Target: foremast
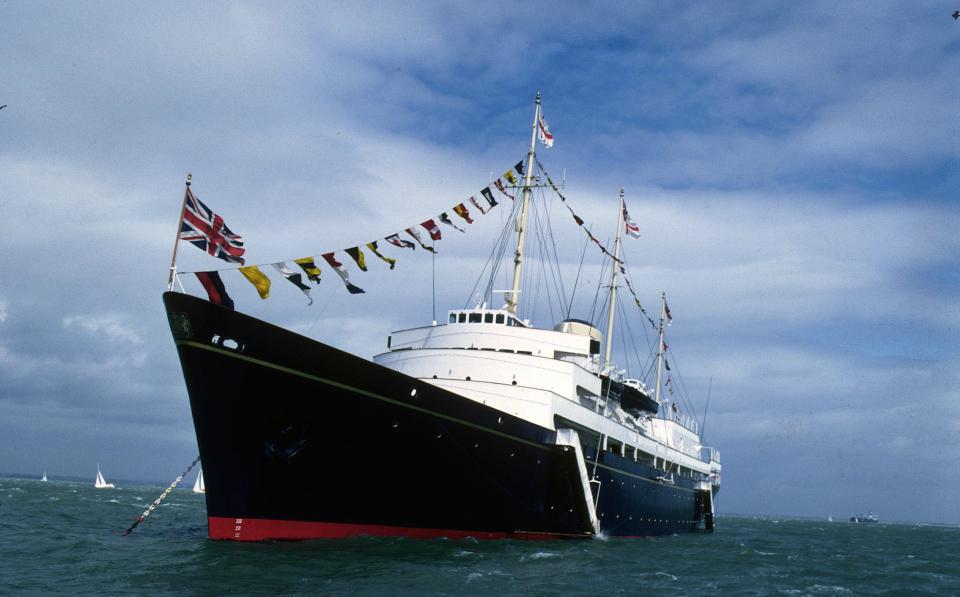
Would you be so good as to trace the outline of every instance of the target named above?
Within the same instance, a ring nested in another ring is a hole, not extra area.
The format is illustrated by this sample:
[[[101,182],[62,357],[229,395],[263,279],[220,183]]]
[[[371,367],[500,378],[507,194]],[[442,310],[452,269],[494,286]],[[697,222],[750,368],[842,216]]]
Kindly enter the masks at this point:
[[[609,301],[607,322],[605,340],[606,345],[604,357],[603,368],[609,374],[612,367],[611,361],[613,342],[613,330],[615,315],[617,292],[617,276],[620,265],[621,237],[621,232],[623,220],[624,200],[624,189],[621,187],[619,196],[620,206],[618,211],[617,230],[615,239],[614,256],[609,293]]]
[[[514,271],[512,289],[506,293],[506,302],[505,309],[516,317],[518,313],[525,238],[535,159],[535,147],[537,136],[537,130],[540,117],[540,105],[541,95],[538,90],[535,105],[535,113],[533,121],[530,146],[527,158],[521,204],[521,209],[517,222],[518,231],[514,262]]]

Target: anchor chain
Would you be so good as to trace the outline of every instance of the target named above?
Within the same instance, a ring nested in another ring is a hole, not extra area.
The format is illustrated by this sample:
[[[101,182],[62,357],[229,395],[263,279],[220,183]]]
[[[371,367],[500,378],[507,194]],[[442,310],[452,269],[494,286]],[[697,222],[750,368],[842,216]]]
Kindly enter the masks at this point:
[[[154,511],[165,498],[169,495],[200,460],[199,454],[194,461],[189,465],[158,498],[135,520],[131,526],[122,533],[122,536],[128,536],[138,525],[142,523],[149,514]]]

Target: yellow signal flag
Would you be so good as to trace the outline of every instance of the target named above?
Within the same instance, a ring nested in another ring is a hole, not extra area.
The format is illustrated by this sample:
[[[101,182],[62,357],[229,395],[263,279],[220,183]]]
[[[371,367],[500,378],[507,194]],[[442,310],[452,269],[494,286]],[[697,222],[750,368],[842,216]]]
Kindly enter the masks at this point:
[[[308,279],[318,284],[320,283],[321,275],[321,271],[315,263],[313,257],[306,257],[294,260],[308,276]]]
[[[344,250],[357,264],[361,271],[367,271],[365,256],[361,249],[358,247],[355,247]]]
[[[371,242],[366,245],[377,257],[389,264],[389,268],[393,270],[398,260],[387,256],[382,254],[378,249],[377,242]]]
[[[517,184],[517,180],[512,171],[508,170],[503,174],[503,178],[505,178],[511,185],[515,185]]]
[[[271,284],[270,279],[256,266],[240,267],[239,272],[253,284],[261,298],[265,299],[269,298],[269,292]]]

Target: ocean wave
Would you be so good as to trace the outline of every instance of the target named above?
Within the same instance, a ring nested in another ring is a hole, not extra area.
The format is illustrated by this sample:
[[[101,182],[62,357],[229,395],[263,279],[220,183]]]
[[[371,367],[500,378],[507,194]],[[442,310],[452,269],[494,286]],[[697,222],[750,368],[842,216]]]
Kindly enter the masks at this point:
[[[482,572],[477,571],[469,573],[466,578],[467,584],[481,579],[485,577],[501,577],[505,575],[501,570],[497,569],[492,571]]]
[[[815,595],[852,595],[854,591],[842,586],[835,586],[816,584],[807,588],[808,591]]]
[[[529,560],[534,560],[547,559],[557,557],[561,555],[556,553],[543,551],[539,551],[532,554],[522,556],[520,559],[521,562]]]

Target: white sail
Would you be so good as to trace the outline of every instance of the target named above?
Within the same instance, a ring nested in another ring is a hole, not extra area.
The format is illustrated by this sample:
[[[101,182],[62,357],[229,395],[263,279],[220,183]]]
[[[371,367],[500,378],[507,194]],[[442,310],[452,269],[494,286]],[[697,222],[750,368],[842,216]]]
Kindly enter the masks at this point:
[[[42,475],[41,482],[47,482],[48,480],[47,474],[45,470],[44,470]]]
[[[195,483],[193,487],[193,492],[200,494],[205,494],[205,486],[204,482],[202,468],[198,474]]]
[[[114,484],[110,483],[107,483],[102,473],[98,464],[97,469],[98,467],[95,483],[95,488],[115,488]]]

